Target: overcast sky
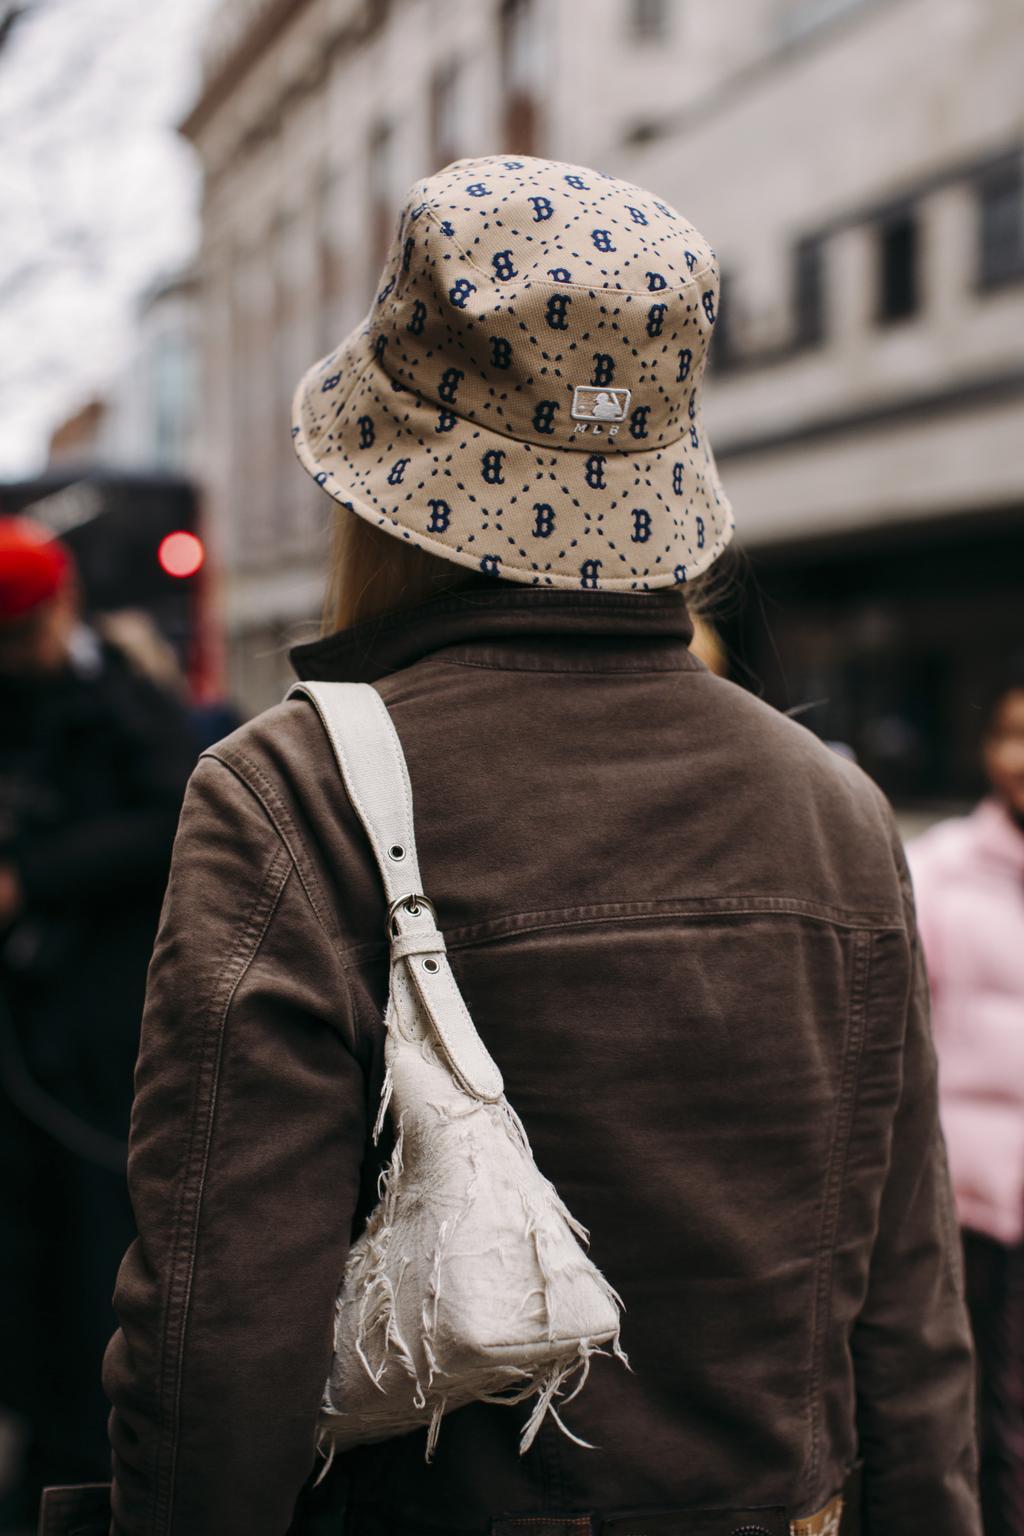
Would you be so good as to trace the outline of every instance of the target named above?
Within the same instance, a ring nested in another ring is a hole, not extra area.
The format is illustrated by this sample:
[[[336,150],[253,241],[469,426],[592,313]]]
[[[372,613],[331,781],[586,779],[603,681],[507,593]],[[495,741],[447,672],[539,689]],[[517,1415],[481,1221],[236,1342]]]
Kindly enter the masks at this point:
[[[0,22],[14,8],[24,9],[0,49],[0,479],[17,478],[43,468],[50,429],[106,385],[130,351],[133,318],[138,297],[154,280],[177,269],[193,255],[198,233],[198,173],[191,150],[174,132],[197,90],[199,44],[216,0],[0,0]]]

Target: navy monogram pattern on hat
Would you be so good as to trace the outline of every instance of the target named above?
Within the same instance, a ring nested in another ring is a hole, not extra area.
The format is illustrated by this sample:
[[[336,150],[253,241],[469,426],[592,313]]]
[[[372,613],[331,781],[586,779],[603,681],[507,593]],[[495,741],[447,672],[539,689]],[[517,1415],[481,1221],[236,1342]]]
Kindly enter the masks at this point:
[[[719,273],[715,250],[673,207],[628,182],[586,168],[533,158],[500,156],[458,161],[412,188],[368,319],[341,346],[310,369],[296,389],[292,431],[299,460],[332,497],[358,515],[444,558],[523,584],[640,591],[689,580],[708,567],[732,537],[734,522],[702,423],[701,386],[717,309]]]

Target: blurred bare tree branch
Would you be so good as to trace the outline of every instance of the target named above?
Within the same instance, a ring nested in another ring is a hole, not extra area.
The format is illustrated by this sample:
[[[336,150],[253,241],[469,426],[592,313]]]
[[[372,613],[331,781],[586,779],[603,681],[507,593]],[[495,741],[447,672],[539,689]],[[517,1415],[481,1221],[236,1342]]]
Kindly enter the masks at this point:
[[[19,3],[15,0],[7,0],[7,4],[0,0],[0,52],[4,48],[15,26],[29,8],[28,4]]]

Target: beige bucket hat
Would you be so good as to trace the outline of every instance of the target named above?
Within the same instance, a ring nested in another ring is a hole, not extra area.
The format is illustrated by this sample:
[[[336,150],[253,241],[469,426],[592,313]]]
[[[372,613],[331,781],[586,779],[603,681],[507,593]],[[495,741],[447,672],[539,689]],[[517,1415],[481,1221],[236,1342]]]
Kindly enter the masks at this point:
[[[555,587],[643,591],[688,580],[708,567],[732,537],[734,522],[703,426],[700,390],[717,308],[719,275],[715,251],[674,208],[632,184],[580,166],[532,158],[498,156],[458,161],[412,187],[369,317],[342,345],[307,371],[295,393],[292,432],[300,462],[332,497],[359,516],[444,558],[516,582]]]

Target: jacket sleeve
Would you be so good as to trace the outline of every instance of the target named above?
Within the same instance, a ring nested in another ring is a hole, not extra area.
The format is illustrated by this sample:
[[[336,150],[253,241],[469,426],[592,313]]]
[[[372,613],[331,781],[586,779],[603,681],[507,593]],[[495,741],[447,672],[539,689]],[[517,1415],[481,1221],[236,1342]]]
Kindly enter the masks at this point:
[[[112,1449],[111,1536],[285,1536],[302,1486],[319,1461],[315,1447],[318,1407],[331,1360],[334,1300],[346,1260],[365,1135],[364,1079],[355,1055],[354,1022],[344,969],[285,844],[259,801],[222,760],[204,755],[189,780],[147,984],[130,1135],[128,1179],[139,1234],[121,1263],[114,1298],[119,1325],[102,1363]]]
[[[859,1439],[865,1466],[863,1536],[888,1536],[893,1531],[928,1532],[930,1536],[982,1536],[978,1501],[972,1344],[963,1293],[962,1258],[938,1109],[936,1057],[930,1027],[928,982],[905,857],[893,823],[892,834],[911,951],[911,974],[904,1035],[901,1094],[894,1120],[889,1168],[882,1199],[866,1299],[851,1341],[857,1385]]]

